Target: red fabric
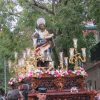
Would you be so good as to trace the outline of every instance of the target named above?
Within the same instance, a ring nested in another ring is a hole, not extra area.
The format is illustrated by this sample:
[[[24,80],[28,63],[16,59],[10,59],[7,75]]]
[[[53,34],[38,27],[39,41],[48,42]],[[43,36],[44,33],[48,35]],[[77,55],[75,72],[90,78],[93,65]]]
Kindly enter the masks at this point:
[[[40,56],[41,54],[41,52],[43,52],[50,48],[50,44],[47,43],[43,45],[36,48],[35,53],[36,56]]]

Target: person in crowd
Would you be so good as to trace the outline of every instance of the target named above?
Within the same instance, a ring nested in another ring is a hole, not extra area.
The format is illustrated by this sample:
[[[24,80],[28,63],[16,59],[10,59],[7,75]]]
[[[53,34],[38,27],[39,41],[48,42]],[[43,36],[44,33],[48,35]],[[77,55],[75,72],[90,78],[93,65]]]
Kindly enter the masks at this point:
[[[100,92],[99,90],[96,96],[96,100],[100,100]]]
[[[29,91],[33,88],[31,88],[31,84],[28,83],[24,83],[18,87],[22,95],[21,95],[23,99],[24,100],[28,100],[28,95]]]
[[[7,100],[19,100],[20,96],[19,90],[17,89],[11,89],[13,90],[9,90],[7,94]]]
[[[46,95],[47,89],[44,87],[40,87],[36,90],[38,90],[37,95],[38,100],[46,100]]]
[[[22,95],[17,85],[18,84],[13,84],[12,86],[11,84],[9,91],[7,93],[7,97],[6,95],[7,100],[23,100],[22,97]]]
[[[0,89],[0,100],[5,100],[5,93],[3,89],[1,87]]]

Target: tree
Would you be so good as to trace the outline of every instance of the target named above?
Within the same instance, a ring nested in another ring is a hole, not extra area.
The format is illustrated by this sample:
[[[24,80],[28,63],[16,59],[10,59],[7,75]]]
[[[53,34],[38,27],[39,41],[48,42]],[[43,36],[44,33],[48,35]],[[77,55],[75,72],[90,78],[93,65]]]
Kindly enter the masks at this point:
[[[54,32],[55,36],[56,36],[54,40],[57,47],[60,46],[58,47],[60,48],[56,48],[57,52],[62,51],[64,51],[67,56],[68,54],[69,48],[72,47],[72,39],[73,37],[77,37],[79,40],[79,48],[83,47],[87,47],[89,49],[91,48],[88,46],[94,43],[93,38],[90,42],[89,38],[87,39],[83,37],[82,32],[83,28],[82,25],[82,21],[89,19],[91,19],[90,13],[92,14],[89,9],[88,14],[88,17],[87,17],[84,15],[85,9],[87,5],[85,5],[83,4],[85,3],[80,0],[75,1],[73,0],[50,0],[50,2],[45,3],[45,2],[38,0],[18,0],[18,4],[16,4],[20,6],[24,9],[23,10],[20,14],[15,14],[11,13],[14,15],[19,16],[18,22],[16,28],[15,26],[14,36],[15,46],[16,44],[15,50],[20,51],[24,49],[28,46],[29,43],[31,47],[32,45],[32,40],[30,39],[36,25],[36,22],[37,18],[42,16],[46,18],[47,22],[47,24],[48,28]],[[90,3],[89,4],[90,9],[94,9],[90,7],[94,2],[92,2]],[[22,42],[22,40],[26,40],[27,38],[27,42]],[[24,34],[20,36],[20,33],[23,32]]]

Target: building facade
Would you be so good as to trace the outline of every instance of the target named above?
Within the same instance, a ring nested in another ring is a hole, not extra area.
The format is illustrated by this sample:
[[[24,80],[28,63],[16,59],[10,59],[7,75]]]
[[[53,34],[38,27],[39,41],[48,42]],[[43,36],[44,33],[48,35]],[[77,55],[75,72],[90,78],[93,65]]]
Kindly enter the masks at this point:
[[[87,81],[86,79],[87,83],[87,87],[89,90],[96,89],[96,90],[100,90],[100,61],[97,61],[97,62],[89,64],[86,65],[85,68],[88,74]]]

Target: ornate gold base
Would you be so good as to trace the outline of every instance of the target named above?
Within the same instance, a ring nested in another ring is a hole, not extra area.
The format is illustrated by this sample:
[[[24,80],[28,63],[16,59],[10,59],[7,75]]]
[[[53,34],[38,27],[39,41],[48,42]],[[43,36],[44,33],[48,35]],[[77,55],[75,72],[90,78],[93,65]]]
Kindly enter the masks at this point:
[[[78,66],[74,66],[74,70],[79,70],[81,68]]]

